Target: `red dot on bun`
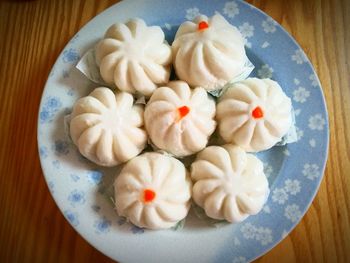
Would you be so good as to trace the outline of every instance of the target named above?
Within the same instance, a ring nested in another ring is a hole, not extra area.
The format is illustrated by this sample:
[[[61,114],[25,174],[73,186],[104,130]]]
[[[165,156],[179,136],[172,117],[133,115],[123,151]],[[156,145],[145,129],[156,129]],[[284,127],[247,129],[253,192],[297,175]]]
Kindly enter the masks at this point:
[[[206,21],[202,21],[198,23],[198,30],[204,30],[208,28],[209,26],[207,22]]]
[[[147,203],[151,202],[155,199],[156,195],[156,194],[153,190],[149,189],[145,189],[143,192],[143,198],[145,203]]]
[[[256,119],[262,118],[264,114],[262,109],[260,108],[262,107],[257,106],[252,112],[252,116]]]

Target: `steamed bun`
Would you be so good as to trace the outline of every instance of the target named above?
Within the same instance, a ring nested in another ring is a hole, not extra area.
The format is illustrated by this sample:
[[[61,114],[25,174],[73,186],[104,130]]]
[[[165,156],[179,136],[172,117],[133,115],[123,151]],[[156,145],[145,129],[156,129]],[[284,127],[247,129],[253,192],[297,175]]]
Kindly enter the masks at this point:
[[[114,94],[110,89],[102,87],[96,89],[89,95],[78,100],[75,104],[71,115],[70,130],[70,134],[73,141],[83,156],[95,163],[102,166],[114,166],[127,161],[136,156],[143,150],[147,142],[147,135],[143,127],[143,107],[134,104],[132,95],[124,92]]]
[[[158,88],[153,94],[146,106],[145,111],[145,126],[151,140],[157,147],[179,157],[190,155],[202,150],[207,145],[209,137],[215,130],[216,124],[214,118],[216,109],[214,100],[207,93],[203,88],[199,87],[192,89],[184,81],[174,81],[167,84],[167,86]]]
[[[117,177],[114,184],[115,192],[115,201],[118,214],[127,218],[134,224],[139,227],[153,229],[162,229],[171,227],[184,218],[185,218],[190,208],[191,190],[192,184],[184,165],[175,158],[158,153],[152,152],[148,152],[137,157],[128,162]]]
[[[223,16],[217,14],[210,18],[202,15],[197,17],[193,22],[187,21],[180,25],[172,45],[173,55],[173,62],[176,73],[179,79],[186,81],[190,86],[200,86],[209,91],[212,90],[220,89],[228,82],[241,74],[247,59],[244,46],[244,39],[236,27],[232,26]]]
[[[236,83],[231,87],[221,96],[217,105],[217,117],[219,128],[219,132],[223,139],[228,143],[233,143],[238,145],[248,152],[256,152],[266,150],[272,147],[285,136],[292,124],[292,116],[291,111],[292,107],[290,98],[287,97],[278,83],[270,79],[264,79],[250,78],[243,81]]]
[[[165,41],[165,37],[162,29],[158,26],[147,26],[143,20],[139,19],[132,19],[126,23],[118,23],[111,26],[107,31],[103,39],[97,44],[95,49],[96,53],[96,61],[99,67],[102,78],[108,84],[117,86],[120,90],[132,93],[139,93],[147,96],[151,95],[158,85],[168,82],[170,74],[170,65],[172,57],[171,47]]]
[[[193,198],[197,205],[203,208],[208,216],[215,219],[224,219],[232,223],[237,223],[242,221],[250,215],[255,215],[260,211],[267,200],[269,193],[268,182],[263,171],[263,164],[258,158],[251,154],[247,154],[243,149],[233,145],[226,145],[222,147],[218,146],[209,146],[197,155],[196,161],[192,164],[191,171],[191,176],[194,183],[193,188]]]

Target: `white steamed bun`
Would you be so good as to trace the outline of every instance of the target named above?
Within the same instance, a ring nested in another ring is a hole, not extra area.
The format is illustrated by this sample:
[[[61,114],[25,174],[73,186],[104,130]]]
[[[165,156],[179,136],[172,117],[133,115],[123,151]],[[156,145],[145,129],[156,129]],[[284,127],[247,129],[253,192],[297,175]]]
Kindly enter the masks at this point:
[[[204,89],[199,87],[192,89],[183,81],[168,82],[167,87],[160,87],[155,91],[147,104],[145,110],[145,126],[151,140],[157,147],[179,157],[190,155],[202,150],[208,142],[209,136],[214,132],[216,125],[214,118],[215,114],[215,102],[207,93]]]
[[[221,96],[217,105],[217,117],[219,128],[219,132],[223,139],[228,143],[233,143],[238,145],[248,152],[256,152],[269,149],[277,143],[287,133],[290,128],[292,123],[291,106],[291,101],[282,90],[278,83],[270,79],[264,79],[250,78],[243,81],[236,83],[231,87]]]
[[[248,154],[238,147],[233,145],[226,145],[222,147],[218,146],[209,146],[198,154],[196,161],[192,164],[191,171],[191,177],[194,183],[193,188],[193,198],[197,205],[203,208],[208,216],[215,219],[224,219],[232,223],[241,222],[249,216],[257,214],[262,208],[266,201],[269,194],[268,182],[264,174],[262,162],[252,154]]]
[[[153,229],[162,229],[171,227],[184,218],[185,218],[190,208],[191,190],[192,184],[184,165],[175,158],[158,153],[151,152],[140,155],[128,162],[117,177],[114,184],[115,192],[115,201],[118,214],[127,218],[134,224],[139,227]]]
[[[151,95],[158,85],[168,82],[170,74],[170,65],[172,57],[171,47],[165,41],[165,37],[162,29],[158,26],[147,26],[143,20],[139,19],[132,19],[126,23],[118,23],[111,26],[107,31],[103,39],[96,45],[96,61],[100,69],[101,76],[106,83],[117,86],[120,90],[132,93],[139,93],[147,96]]]
[[[200,86],[208,90],[214,90],[222,88],[227,82],[233,79],[242,73],[244,66],[248,59],[245,52],[244,43],[244,39],[236,27],[232,26],[223,16],[217,14],[210,18],[202,15],[197,17],[193,22],[187,21],[180,25],[172,45],[173,55],[173,62],[176,73],[179,79],[186,81],[190,86]]]
[[[96,89],[89,95],[78,100],[74,105],[70,123],[70,134],[73,141],[77,146],[81,154],[90,160],[101,166],[114,166],[127,161],[136,156],[143,150],[147,142],[147,135],[143,127],[143,107],[138,105],[134,105],[133,98],[131,94],[123,92],[114,94],[110,89],[101,87]]]

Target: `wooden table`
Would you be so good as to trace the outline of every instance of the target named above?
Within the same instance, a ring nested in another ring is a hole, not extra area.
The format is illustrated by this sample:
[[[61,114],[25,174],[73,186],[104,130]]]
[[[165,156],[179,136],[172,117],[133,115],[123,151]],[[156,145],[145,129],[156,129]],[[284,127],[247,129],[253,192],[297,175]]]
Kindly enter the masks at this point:
[[[64,218],[51,197],[43,177],[38,158],[36,132],[38,110],[40,99],[47,76],[58,55],[70,38],[93,17],[117,1],[107,0],[17,1],[0,2],[0,140],[0,262],[111,262],[111,260],[96,250],[80,237]],[[331,134],[329,156],[325,176],[315,200],[307,213],[291,234],[272,250],[257,261],[264,262],[350,262],[350,86],[350,1],[298,1],[266,0],[264,1],[249,1],[281,23],[299,43],[311,60],[320,78],[326,98],[329,113]]]

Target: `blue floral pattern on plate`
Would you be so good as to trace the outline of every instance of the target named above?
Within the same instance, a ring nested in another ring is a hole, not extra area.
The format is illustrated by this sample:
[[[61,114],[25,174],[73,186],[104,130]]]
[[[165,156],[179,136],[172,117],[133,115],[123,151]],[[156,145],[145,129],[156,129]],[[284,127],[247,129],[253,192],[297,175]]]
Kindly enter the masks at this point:
[[[64,63],[77,63],[80,58],[80,56],[77,50],[72,48],[71,48],[63,50],[62,59]]]
[[[324,99],[319,81],[307,57],[296,43],[277,22],[249,4],[240,1],[214,0],[167,1],[157,0],[147,1],[124,1],[108,9],[88,23],[67,45],[57,60],[49,76],[42,98],[38,119],[38,135],[39,153],[44,174],[53,197],[70,224],[95,247],[110,257],[123,262],[152,262],[156,259],[160,262],[166,262],[170,259],[180,262],[248,262],[268,251],[292,230],[306,211],[318,189],[323,173],[328,151],[328,118]],[[115,213],[110,195],[111,186],[117,173],[116,168],[99,168],[81,156],[66,134],[64,126],[64,117],[77,99],[91,92],[95,86],[73,68],[82,55],[98,41],[111,24],[134,17],[142,17],[147,23],[162,26],[167,39],[171,44],[179,24],[200,14],[211,16],[217,12],[222,14],[238,28],[246,40],[246,47],[248,56],[255,66],[252,76],[263,78],[269,77],[278,81],[292,101],[295,111],[298,139],[297,143],[272,149],[258,154],[264,163],[264,169],[270,183],[271,193],[267,203],[258,215],[250,217],[241,224],[233,225],[227,224],[217,228],[211,227],[192,215],[187,218],[183,230],[149,231],[133,226]]]
[[[39,122],[42,123],[48,122],[52,122],[54,118],[56,113],[61,109],[62,105],[61,99],[55,96],[49,96],[47,97],[46,97],[43,105],[39,114]]]

